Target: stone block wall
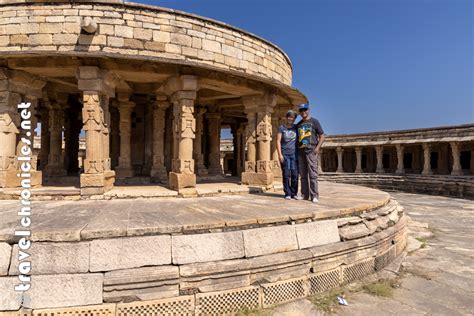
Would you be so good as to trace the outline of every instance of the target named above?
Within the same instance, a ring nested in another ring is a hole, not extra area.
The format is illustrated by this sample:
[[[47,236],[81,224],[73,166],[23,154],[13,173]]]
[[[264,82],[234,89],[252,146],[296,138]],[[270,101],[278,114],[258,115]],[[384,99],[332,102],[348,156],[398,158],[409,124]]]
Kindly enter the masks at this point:
[[[124,58],[152,59],[183,64],[190,64],[227,71],[291,85],[292,69],[290,61],[284,52],[274,45],[258,37],[223,23],[182,12],[161,8],[128,3],[104,4],[83,2],[67,4],[24,3],[0,5],[0,54],[5,55],[23,55],[27,53],[46,55],[57,55],[110,56]],[[99,25],[94,35],[81,30],[81,22],[84,17],[90,17]]]
[[[0,243],[0,285],[0,311],[19,309],[22,298],[25,313],[35,315],[50,315],[56,313],[72,313],[80,316],[91,312],[103,315],[127,315],[141,313],[192,315],[201,315],[231,313],[247,308],[269,307],[330,289],[353,281],[381,269],[404,251],[406,240],[406,219],[401,206],[394,200],[389,200],[386,204],[367,210],[333,215],[294,224],[280,223],[272,226],[255,228],[223,229],[217,232],[179,234],[98,239],[67,242],[37,241],[31,249],[32,261],[36,263],[31,275],[35,290],[28,292],[28,297],[13,297],[11,289],[17,281],[15,268],[19,249],[7,243]],[[87,311],[80,308],[87,305]]]

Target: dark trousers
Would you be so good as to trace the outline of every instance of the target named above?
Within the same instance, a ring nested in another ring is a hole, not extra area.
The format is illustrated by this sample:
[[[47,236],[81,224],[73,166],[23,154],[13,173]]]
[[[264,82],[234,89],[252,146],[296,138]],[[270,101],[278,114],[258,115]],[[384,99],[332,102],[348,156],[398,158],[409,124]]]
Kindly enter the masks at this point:
[[[285,196],[290,196],[292,197],[297,196],[298,188],[298,169],[297,154],[283,154],[284,160],[282,164],[283,187],[284,187]]]
[[[298,167],[300,172],[301,178],[301,192],[304,199],[308,199],[319,198],[318,181],[318,174],[317,155],[313,152],[307,153],[301,150],[298,154]]]

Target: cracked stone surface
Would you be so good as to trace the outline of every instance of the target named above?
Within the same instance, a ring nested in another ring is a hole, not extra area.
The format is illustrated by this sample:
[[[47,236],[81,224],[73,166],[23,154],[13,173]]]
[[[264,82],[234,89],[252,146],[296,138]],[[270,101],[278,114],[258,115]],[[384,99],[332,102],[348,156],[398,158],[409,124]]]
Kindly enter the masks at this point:
[[[411,219],[408,223],[409,239],[412,243],[408,255],[395,263],[396,269],[391,268],[392,264],[378,274],[378,278],[397,278],[398,287],[393,290],[393,295],[389,298],[374,296],[361,291],[356,286],[351,290],[351,285],[346,288],[346,297],[349,306],[336,306],[332,313],[328,314],[313,308],[308,300],[302,300],[281,306],[269,311],[267,315],[303,315],[307,316],[326,315],[362,316],[371,315],[474,315],[473,291],[474,287],[474,201],[467,200],[418,194],[398,193],[391,193],[405,209]],[[367,278],[366,282],[376,281],[377,276]]]

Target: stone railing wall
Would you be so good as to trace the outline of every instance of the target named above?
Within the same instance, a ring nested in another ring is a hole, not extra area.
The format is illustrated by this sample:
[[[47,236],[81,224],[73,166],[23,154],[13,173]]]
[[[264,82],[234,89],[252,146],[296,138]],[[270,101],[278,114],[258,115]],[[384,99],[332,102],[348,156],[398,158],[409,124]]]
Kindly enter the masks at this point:
[[[404,192],[437,195],[462,198],[474,199],[474,182],[472,176],[431,175],[422,175],[406,174],[402,175],[390,174],[384,174],[362,173],[358,174],[350,173],[325,173],[319,176],[321,180],[342,183],[361,185],[387,191],[399,191]]]
[[[192,315],[224,314],[241,310],[272,306],[327,290],[356,280],[381,269],[403,252],[406,244],[406,220],[401,207],[394,199],[388,203],[370,210],[348,213],[343,217],[317,219],[313,221],[302,216],[300,222],[290,226],[285,222],[270,227],[178,235],[163,235],[86,240],[78,242],[36,242],[32,249],[32,259],[35,263],[32,278],[32,286],[23,307],[34,309],[33,315],[49,315],[57,313],[73,313],[77,315],[99,312],[103,315],[157,314]],[[0,244],[0,293],[2,298],[0,310],[14,310],[20,307],[21,297],[10,290],[17,280],[17,247],[4,242]]]
[[[163,8],[127,3],[97,3],[83,1],[79,3],[25,3],[0,5],[0,51],[2,55],[22,56],[27,54],[62,55],[108,56],[154,60],[160,60],[183,64],[189,64],[228,71],[290,85],[292,78],[292,69],[290,61],[284,52],[273,44],[254,35],[220,22],[186,13]],[[80,30],[83,17],[90,17],[99,25],[94,35]]]

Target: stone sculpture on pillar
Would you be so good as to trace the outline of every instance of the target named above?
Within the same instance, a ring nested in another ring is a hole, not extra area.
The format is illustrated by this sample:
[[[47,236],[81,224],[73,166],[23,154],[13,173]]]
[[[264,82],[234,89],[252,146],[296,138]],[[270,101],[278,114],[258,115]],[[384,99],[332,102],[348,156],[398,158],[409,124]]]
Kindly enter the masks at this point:
[[[21,179],[17,176],[19,165],[17,158],[17,152],[20,130],[20,118],[17,107],[20,102],[31,102],[29,110],[31,113],[31,126],[30,135],[26,136],[31,142],[34,138],[34,133],[37,99],[43,95],[42,90],[45,85],[44,81],[39,80],[30,74],[15,70],[0,67],[0,169],[0,187],[19,187]],[[36,170],[36,159],[33,154],[30,161],[32,168],[30,172],[31,186],[37,186],[41,185],[42,179],[41,172]]]
[[[174,133],[172,170],[169,175],[169,185],[171,189],[177,190],[183,195],[195,195],[196,177],[194,170],[193,147],[193,141],[195,137],[196,125],[194,114],[194,104],[197,92],[197,81],[195,76],[187,75],[182,75],[169,79],[165,86],[165,90],[173,103],[174,125]]]
[[[84,173],[80,175],[81,191],[81,195],[86,195],[101,194],[111,189],[115,180],[115,172],[110,167],[108,134],[110,116],[108,113],[108,108],[109,98],[115,95],[113,79],[109,72],[93,66],[80,66],[78,74],[78,87],[83,93],[83,108],[82,113],[83,123],[83,127],[85,131],[86,149],[86,156],[84,160]]]
[[[272,132],[271,115],[276,103],[276,95],[267,92],[264,96],[247,97],[243,99],[245,111],[248,119],[247,132],[247,151],[248,151],[245,171],[242,175],[242,184],[257,185],[268,188],[273,185],[273,175],[271,157],[271,146]]]

